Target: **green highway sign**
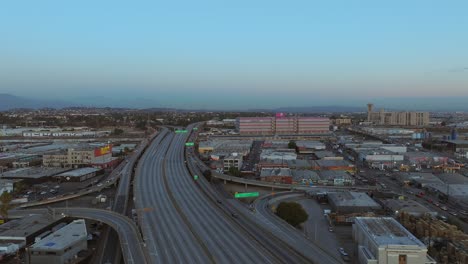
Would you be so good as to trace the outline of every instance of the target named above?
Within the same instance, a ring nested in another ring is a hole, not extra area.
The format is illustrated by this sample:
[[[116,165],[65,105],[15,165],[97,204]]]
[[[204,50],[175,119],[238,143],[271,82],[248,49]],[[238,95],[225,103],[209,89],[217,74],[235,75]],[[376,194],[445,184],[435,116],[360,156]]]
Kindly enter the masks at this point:
[[[187,133],[187,130],[175,130],[175,133]]]
[[[194,180],[198,180],[199,176],[198,175],[194,175]]]
[[[194,127],[193,130],[196,131],[199,129],[196,127]]]
[[[194,146],[194,143],[192,142],[187,142],[186,141],[185,146]]]
[[[243,193],[237,193],[236,191],[235,196],[235,198],[242,198],[253,197],[257,197],[259,196],[259,192],[255,192]]]

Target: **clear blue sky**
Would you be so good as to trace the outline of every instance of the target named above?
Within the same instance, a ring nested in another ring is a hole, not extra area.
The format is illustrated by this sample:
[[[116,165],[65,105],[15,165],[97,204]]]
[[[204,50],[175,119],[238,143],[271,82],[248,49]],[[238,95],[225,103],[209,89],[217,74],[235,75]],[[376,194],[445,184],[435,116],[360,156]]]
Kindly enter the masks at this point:
[[[236,0],[232,1],[103,1],[22,1],[3,1],[0,5],[0,92],[24,96],[64,99],[100,96],[123,100],[134,96],[165,106],[208,107],[211,99],[215,107],[260,107],[325,104],[408,96],[468,96],[468,1],[393,0],[389,1],[313,1]]]

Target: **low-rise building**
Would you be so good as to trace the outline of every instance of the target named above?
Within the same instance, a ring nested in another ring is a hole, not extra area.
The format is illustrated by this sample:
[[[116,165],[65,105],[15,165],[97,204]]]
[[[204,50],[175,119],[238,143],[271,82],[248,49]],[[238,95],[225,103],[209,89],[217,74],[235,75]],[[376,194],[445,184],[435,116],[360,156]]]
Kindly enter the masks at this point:
[[[70,263],[77,258],[77,254],[81,251],[87,249],[87,231],[84,218],[79,220],[75,220],[69,224],[61,228],[29,247],[27,258],[29,263],[40,264],[57,264]]]
[[[316,151],[319,150],[325,150],[326,148],[325,144],[321,142],[317,141],[298,141],[294,142],[296,143],[298,153],[303,154],[311,154]]]
[[[314,169],[317,170],[322,170],[324,171],[329,170],[346,171],[354,174],[355,166],[349,162],[345,160],[314,160],[316,161],[312,161]]]
[[[408,199],[382,199],[381,201],[383,205],[386,210],[392,212],[396,216],[402,212],[418,217],[427,214],[434,216],[437,216],[437,212],[433,211],[426,207],[416,201]]]
[[[291,170],[292,174],[292,182],[296,184],[306,184],[304,185],[310,184],[314,184],[318,182],[320,178],[316,171],[308,170]]]
[[[0,196],[3,192],[7,192],[9,193],[13,192],[14,188],[14,181],[10,180],[0,179]]]
[[[23,180],[28,183],[31,184],[47,181],[52,179],[52,177],[56,175],[69,170],[70,169],[59,168],[35,167],[30,167],[26,168],[20,168],[8,171],[3,173],[2,176],[3,179],[19,180]]]
[[[226,156],[223,160],[224,170],[227,171],[232,167],[236,168],[240,170],[242,166],[243,162],[243,157],[239,155],[236,153],[237,154],[232,154],[228,156]]]
[[[366,193],[360,192],[336,192],[334,193],[328,193],[328,200],[331,206],[335,212],[340,214],[361,213],[376,211],[382,209],[382,207],[370,197]]]
[[[268,161],[275,160],[280,160],[285,162],[289,160],[293,160],[297,159],[297,155],[294,150],[288,149],[265,149],[261,152],[260,157],[260,159],[263,160],[270,160]]]
[[[329,170],[325,171],[319,171],[320,180],[319,183],[326,185],[333,185],[338,186],[348,185],[353,185],[356,183],[355,182],[354,178],[350,176],[350,174],[344,171],[336,170]]]
[[[263,168],[261,171],[260,177],[262,181],[273,182],[283,183],[290,184],[292,183],[292,173],[290,169],[288,168]]]
[[[427,247],[412,234],[393,218],[389,217],[356,217],[353,226],[353,237],[358,245],[358,263],[365,264],[434,264],[437,263],[427,255]]]
[[[53,154],[49,154],[43,155],[43,165],[46,167],[76,167],[74,168],[85,166],[98,166],[102,168],[108,168],[114,166],[117,162],[117,158],[112,158],[112,145],[106,145],[104,146],[95,148],[91,147],[74,148],[70,148],[66,151],[61,151]]]
[[[81,182],[87,180],[96,176],[96,175],[102,170],[98,168],[86,167],[85,168],[81,168],[61,173],[53,177],[57,179],[58,179],[62,181],[77,182]]]

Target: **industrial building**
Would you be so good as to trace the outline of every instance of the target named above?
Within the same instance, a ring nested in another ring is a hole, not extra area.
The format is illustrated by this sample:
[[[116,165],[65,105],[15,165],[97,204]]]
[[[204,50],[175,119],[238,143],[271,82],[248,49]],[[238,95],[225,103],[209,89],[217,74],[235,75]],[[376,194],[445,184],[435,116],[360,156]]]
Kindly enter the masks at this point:
[[[298,153],[303,154],[311,154],[318,150],[325,150],[326,148],[325,144],[321,142],[317,141],[297,141],[295,142],[296,144]]]
[[[249,153],[252,147],[253,141],[251,140],[219,140],[215,140],[203,141],[199,143],[198,150],[199,154],[210,154],[220,156],[227,156],[233,153],[238,153],[238,155],[245,156]]]
[[[293,149],[263,149],[260,155],[260,159],[263,160],[267,160],[271,161],[276,160],[283,161],[285,162],[289,160],[295,160],[297,159],[297,155]]]
[[[344,171],[338,170],[327,170],[325,171],[319,171],[318,173],[320,177],[319,183],[325,185],[331,185],[340,186],[347,185],[347,186],[356,184],[354,178],[350,176],[350,174]]]
[[[66,151],[58,152],[54,154],[49,154],[43,155],[43,165],[46,167],[71,167],[76,168],[84,166],[98,166],[102,168],[108,168],[114,166],[117,162],[117,158],[112,158],[112,145],[104,145],[106,146],[94,148],[89,146],[77,148],[70,148]]]
[[[288,168],[263,168],[260,173],[260,177],[262,181],[273,182],[283,183],[287,184],[291,184],[292,182],[292,173],[290,169]]]
[[[380,210],[383,208],[370,197],[366,193],[360,192],[337,192],[335,193],[328,193],[328,200],[334,212],[341,214],[360,213],[370,212]]]
[[[427,247],[412,234],[393,218],[389,217],[356,217],[353,226],[353,237],[358,245],[358,263],[365,264],[433,264],[437,263],[432,258],[427,255]]]
[[[328,170],[339,171],[345,171],[350,173],[354,173],[355,169],[355,166],[349,162],[345,160],[328,160],[322,159],[324,160],[317,160],[311,161],[315,170],[328,171]]]
[[[318,117],[286,117],[283,115],[278,115],[275,117],[237,117],[236,128],[241,135],[283,135],[306,134],[324,134],[329,133],[330,120],[328,118]]]
[[[367,121],[375,124],[382,125],[408,126],[425,126],[429,125],[429,112],[406,112],[408,111],[400,112],[387,112],[383,109],[374,113],[373,104],[368,104],[368,116]]]
[[[401,213],[405,212],[404,213],[418,217],[425,215],[437,216],[437,212],[433,211],[421,204],[414,200],[404,199],[382,199],[381,201],[384,207],[387,211],[391,212],[396,216]]]
[[[102,170],[98,168],[86,167],[85,168],[81,168],[61,173],[53,177],[55,178],[62,181],[75,182],[80,182],[85,181],[96,176],[96,175]]]
[[[4,224],[0,225],[0,251],[8,251],[8,254],[11,254],[31,243],[34,242],[36,236],[40,234],[44,231],[51,228],[53,226],[53,222],[45,216],[41,215],[31,215],[29,216],[18,219],[12,220]]]
[[[77,256],[80,251],[87,250],[87,233],[86,224],[84,219],[78,219],[80,220],[75,220],[69,224],[61,228],[37,242],[28,248],[27,263],[36,264],[57,264],[70,263],[77,258]]]
[[[2,179],[7,179],[16,180],[20,179],[23,180],[29,184],[32,184],[46,181],[51,180],[53,176],[54,176],[70,169],[58,168],[36,167],[29,167],[25,168],[20,168],[8,171],[2,174]]]
[[[318,182],[320,178],[317,172],[309,170],[291,170],[292,174],[292,182],[295,184],[314,184]]]
[[[451,140],[443,141],[447,144],[447,148],[456,153],[464,154],[464,156],[468,156],[467,154],[468,152],[468,140],[463,140],[459,139],[457,140]]]
[[[412,165],[421,166],[431,167],[436,165],[445,164],[448,162],[448,157],[446,156],[431,152],[421,152],[417,151],[419,152],[408,152],[404,154],[404,158],[406,162]]]

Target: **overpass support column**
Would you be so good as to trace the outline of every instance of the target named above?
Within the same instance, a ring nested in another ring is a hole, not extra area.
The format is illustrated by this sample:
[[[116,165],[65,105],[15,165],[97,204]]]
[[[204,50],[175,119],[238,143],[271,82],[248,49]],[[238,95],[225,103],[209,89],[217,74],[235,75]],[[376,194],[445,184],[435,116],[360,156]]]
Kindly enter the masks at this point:
[[[245,189],[247,192],[248,185],[249,184],[245,183]]]
[[[225,178],[224,181],[225,186],[227,182]]]

